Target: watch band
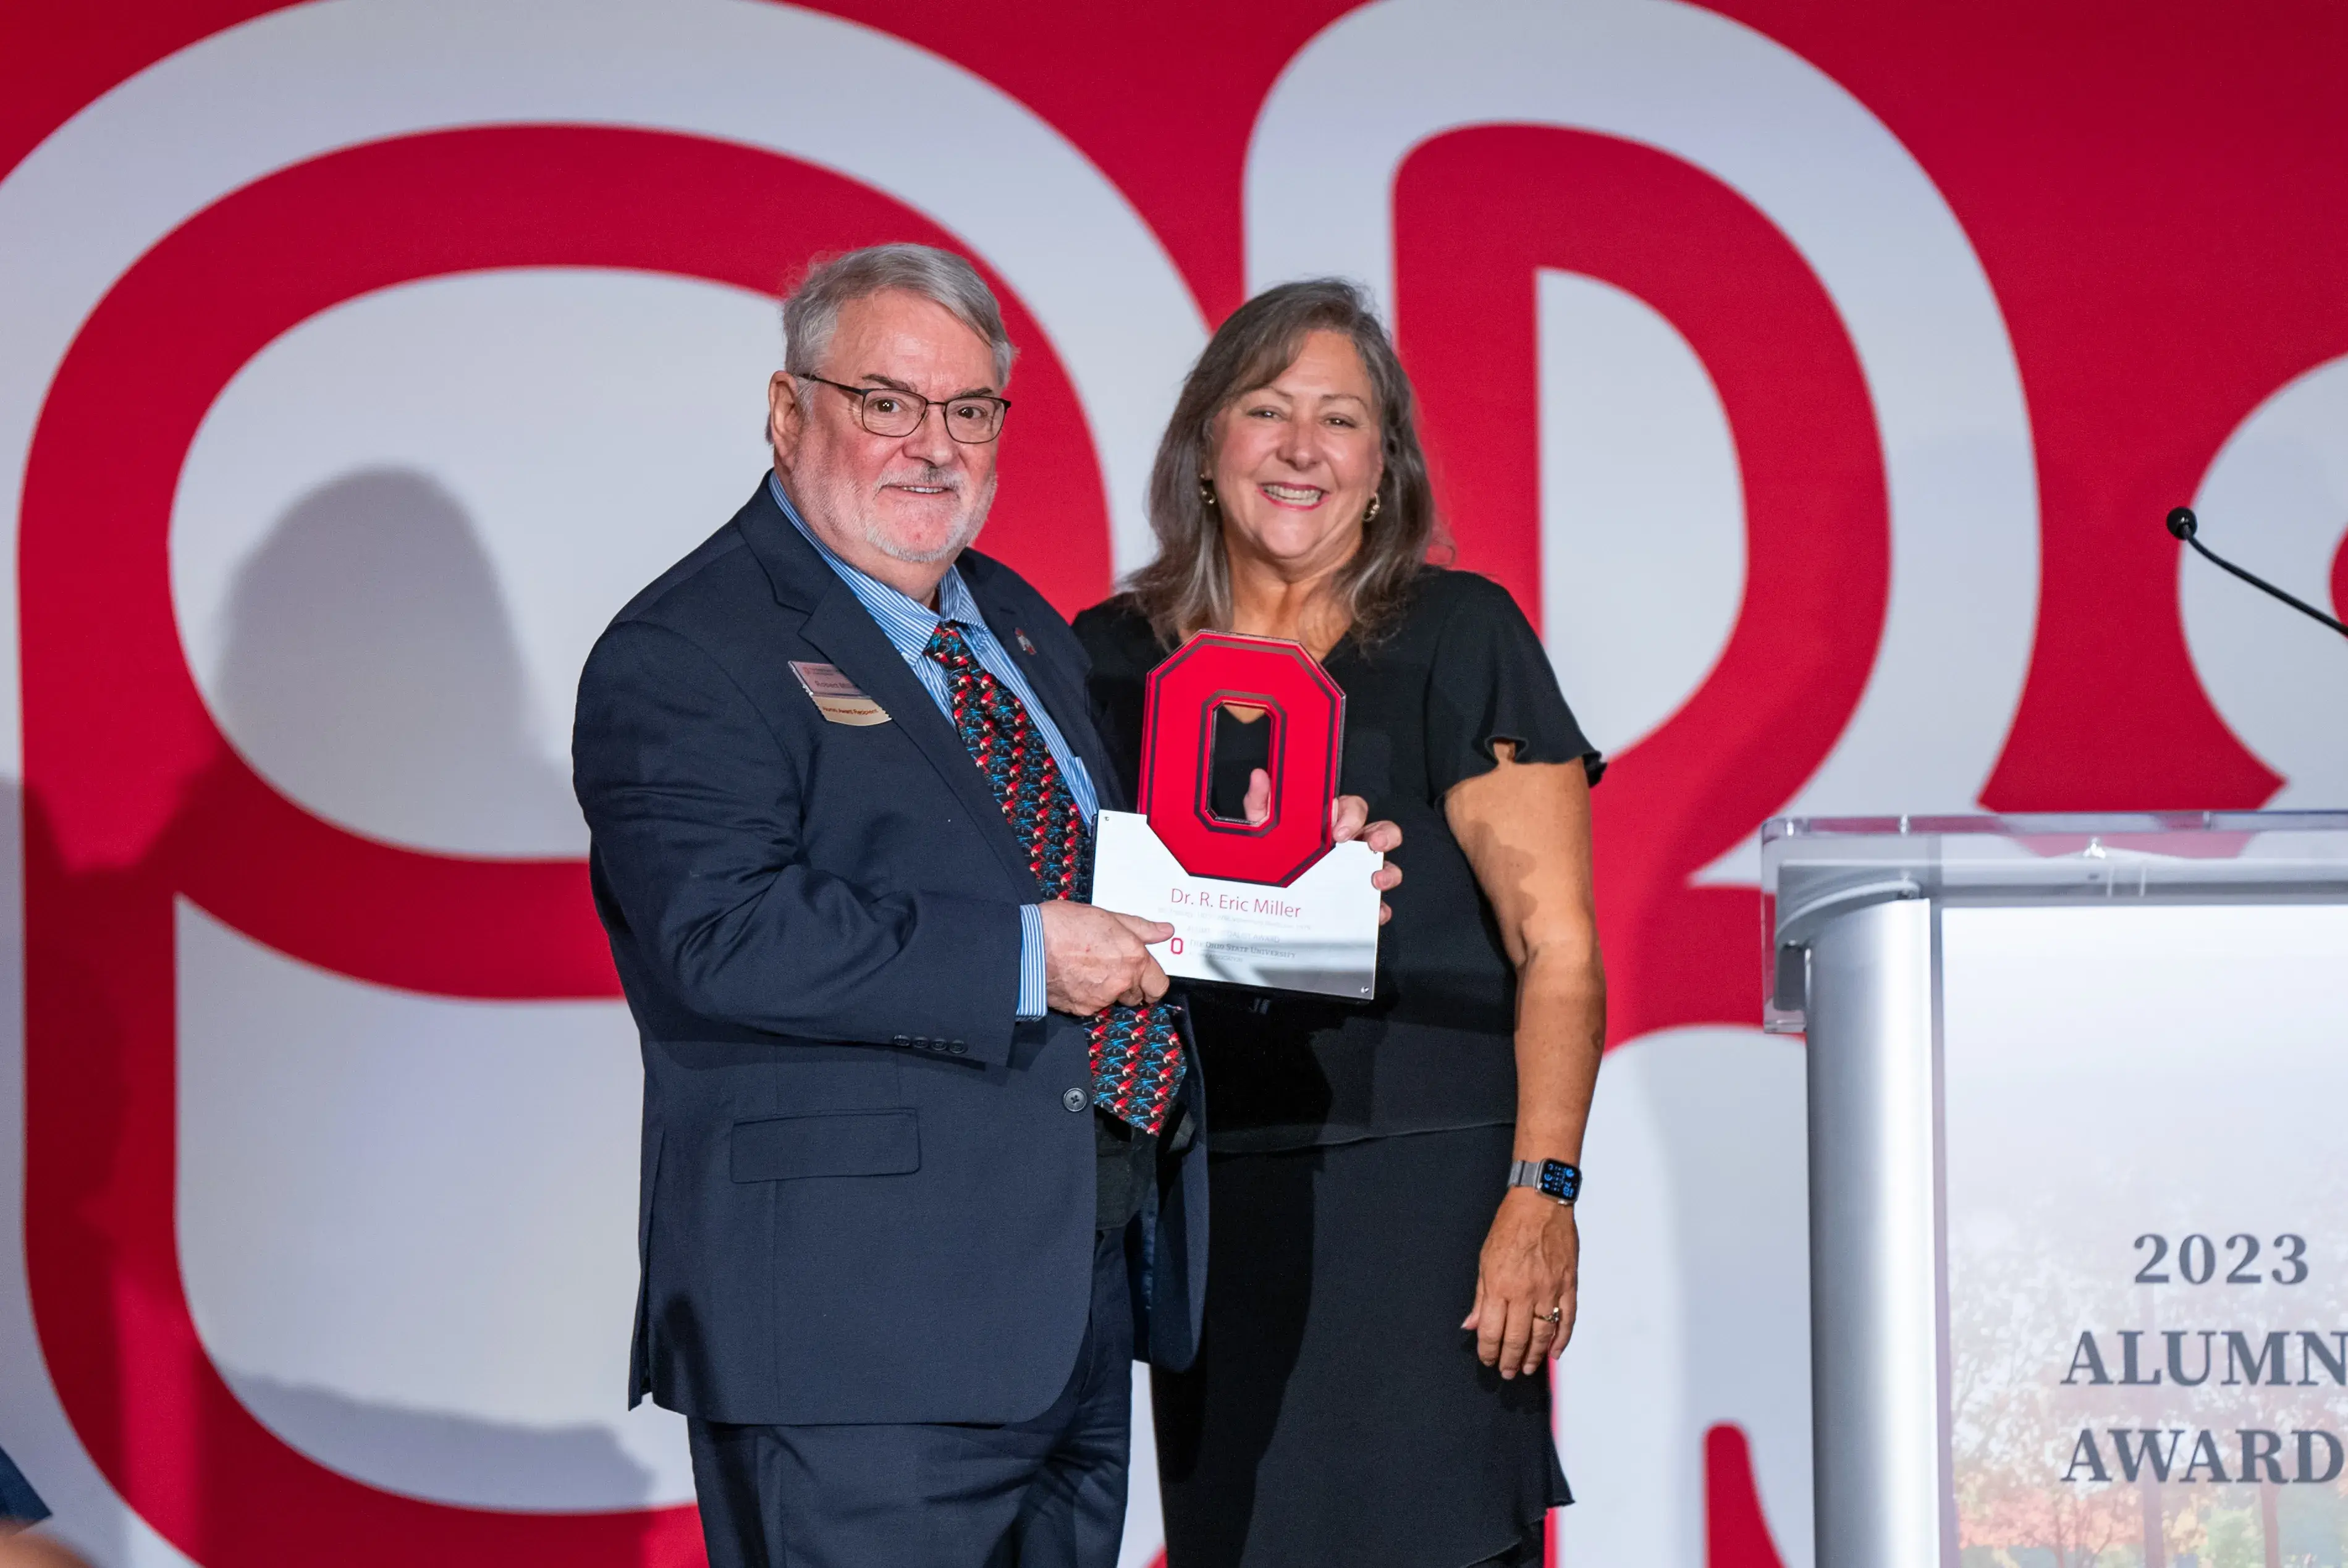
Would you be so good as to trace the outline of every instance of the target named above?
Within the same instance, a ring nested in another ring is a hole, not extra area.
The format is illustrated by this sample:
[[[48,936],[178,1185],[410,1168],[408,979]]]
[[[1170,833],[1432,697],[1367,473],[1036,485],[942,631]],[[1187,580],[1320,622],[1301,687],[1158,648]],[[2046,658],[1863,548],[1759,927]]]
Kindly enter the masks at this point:
[[[1579,1167],[1570,1162],[1554,1160],[1530,1161],[1519,1160],[1512,1162],[1508,1184],[1510,1188],[1522,1187],[1530,1188],[1565,1205],[1571,1206],[1578,1197],[1583,1176]]]

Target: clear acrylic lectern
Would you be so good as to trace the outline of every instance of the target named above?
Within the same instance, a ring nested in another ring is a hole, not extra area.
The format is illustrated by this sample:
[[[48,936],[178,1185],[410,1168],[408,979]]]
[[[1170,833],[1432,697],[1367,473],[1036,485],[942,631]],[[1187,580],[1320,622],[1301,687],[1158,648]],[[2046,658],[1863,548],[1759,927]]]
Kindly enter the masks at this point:
[[[2295,1490],[2341,1491],[2348,1419],[2348,812],[1773,820],[1763,832],[1767,1029],[1807,1035],[1817,1551],[1818,1568],[1953,1568],[1972,1561],[2172,1562],[2225,1513],[2275,1541]]]

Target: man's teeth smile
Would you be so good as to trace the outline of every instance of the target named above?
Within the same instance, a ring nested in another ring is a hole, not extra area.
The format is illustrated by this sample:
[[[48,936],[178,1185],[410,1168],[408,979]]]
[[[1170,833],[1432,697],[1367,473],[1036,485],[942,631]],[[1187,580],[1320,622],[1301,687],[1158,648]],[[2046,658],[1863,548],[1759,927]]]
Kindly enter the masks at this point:
[[[1292,504],[1308,506],[1316,504],[1325,492],[1316,487],[1301,487],[1265,483],[1260,487],[1264,493],[1274,500]]]

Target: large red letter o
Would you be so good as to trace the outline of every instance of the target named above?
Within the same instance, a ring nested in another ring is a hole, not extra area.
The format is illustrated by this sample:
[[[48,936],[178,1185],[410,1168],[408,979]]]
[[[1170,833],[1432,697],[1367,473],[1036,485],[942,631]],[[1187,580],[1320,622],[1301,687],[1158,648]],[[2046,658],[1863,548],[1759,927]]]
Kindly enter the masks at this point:
[[[1328,806],[1337,790],[1344,695],[1304,647],[1293,642],[1221,633],[1200,633],[1189,640],[1148,676],[1138,804],[1155,833],[1186,871],[1195,875],[1286,886],[1332,848]],[[1254,827],[1214,816],[1208,804],[1214,710],[1223,703],[1246,703],[1268,709],[1273,726],[1271,747],[1272,810],[1266,821]]]

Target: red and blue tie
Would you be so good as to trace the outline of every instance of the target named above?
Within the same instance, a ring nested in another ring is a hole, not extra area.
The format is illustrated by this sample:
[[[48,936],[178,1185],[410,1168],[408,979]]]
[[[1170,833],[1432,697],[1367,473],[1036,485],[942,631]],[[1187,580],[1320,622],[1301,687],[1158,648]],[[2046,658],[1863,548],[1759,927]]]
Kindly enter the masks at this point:
[[[941,622],[924,652],[946,671],[953,717],[963,742],[984,774],[1047,899],[1088,900],[1090,882],[1089,831],[1045,741],[1017,696],[978,663],[957,623]],[[1159,1003],[1137,1008],[1112,1005],[1090,1019],[1090,1057],[1096,1106],[1153,1135],[1162,1130],[1184,1073],[1185,1059],[1173,1008]]]

